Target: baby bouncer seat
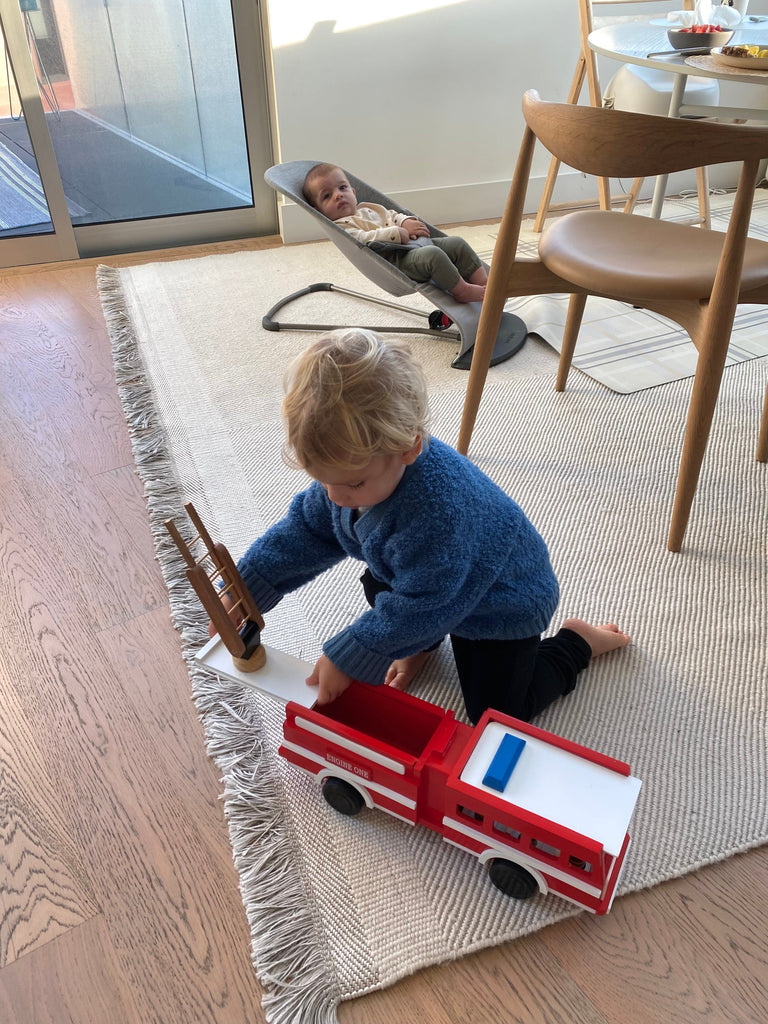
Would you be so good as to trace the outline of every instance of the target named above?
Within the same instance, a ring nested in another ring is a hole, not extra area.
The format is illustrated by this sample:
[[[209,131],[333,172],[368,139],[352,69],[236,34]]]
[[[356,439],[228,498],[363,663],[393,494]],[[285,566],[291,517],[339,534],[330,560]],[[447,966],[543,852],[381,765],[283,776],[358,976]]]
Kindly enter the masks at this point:
[[[459,351],[451,366],[469,370],[481,307],[481,303],[459,303],[453,297],[430,282],[422,283],[412,280],[366,244],[362,243],[309,204],[303,194],[303,183],[309,170],[321,160],[295,160],[275,165],[265,172],[265,180],[273,189],[289,198],[317,220],[323,231],[351,263],[374,284],[389,294],[397,297],[417,293],[424,296],[453,322],[454,328],[436,329],[431,326],[405,327],[372,327],[376,332],[428,334],[459,341]],[[423,311],[373,296],[351,291],[329,283],[316,283],[303,288],[281,299],[263,316],[262,325],[266,330],[277,331],[284,329],[315,331],[325,331],[347,326],[365,327],[365,324],[344,325],[280,322],[274,318],[283,307],[304,295],[319,291],[337,292],[396,309],[428,321],[431,315]],[[491,366],[511,357],[522,347],[527,335],[526,324],[514,314],[505,312],[502,317],[491,362]],[[359,202],[373,202],[409,215],[417,216],[353,175],[345,171]],[[431,237],[445,237],[445,233],[427,223]]]

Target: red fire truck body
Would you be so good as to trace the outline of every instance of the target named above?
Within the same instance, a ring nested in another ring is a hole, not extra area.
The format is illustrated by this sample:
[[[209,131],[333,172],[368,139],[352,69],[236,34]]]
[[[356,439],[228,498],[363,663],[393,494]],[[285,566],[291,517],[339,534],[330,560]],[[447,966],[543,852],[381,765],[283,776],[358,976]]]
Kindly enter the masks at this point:
[[[475,727],[456,721],[452,712],[389,687],[354,683],[331,704],[308,708],[292,701],[287,704],[281,755],[318,778],[327,801],[342,813],[355,814],[364,806],[377,807],[409,823],[423,825],[440,833],[446,841],[467,850],[488,866],[491,881],[502,891],[519,899],[550,891],[598,915],[609,911],[630,842],[627,831],[641,784],[631,773],[628,765],[501,713],[488,710]]]

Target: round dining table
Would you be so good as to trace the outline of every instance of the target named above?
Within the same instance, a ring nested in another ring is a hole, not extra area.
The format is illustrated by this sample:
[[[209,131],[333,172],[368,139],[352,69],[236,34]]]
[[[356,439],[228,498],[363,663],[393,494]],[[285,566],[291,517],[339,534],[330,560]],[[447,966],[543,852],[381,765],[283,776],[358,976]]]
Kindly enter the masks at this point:
[[[618,62],[652,68],[675,75],[668,112],[671,117],[693,116],[716,117],[722,119],[768,121],[768,107],[712,106],[684,103],[685,84],[689,76],[712,78],[754,85],[768,86],[768,70],[753,70],[734,67],[721,61],[716,54],[704,53],[689,55],[674,50],[667,37],[667,28],[674,27],[667,19],[647,17],[621,21],[595,29],[588,37],[588,46],[595,52]],[[729,45],[748,44],[768,45],[768,17],[746,17],[737,27]],[[656,183],[651,210],[651,216],[660,217],[667,178],[659,178]],[[691,46],[696,48],[696,33],[691,33]]]

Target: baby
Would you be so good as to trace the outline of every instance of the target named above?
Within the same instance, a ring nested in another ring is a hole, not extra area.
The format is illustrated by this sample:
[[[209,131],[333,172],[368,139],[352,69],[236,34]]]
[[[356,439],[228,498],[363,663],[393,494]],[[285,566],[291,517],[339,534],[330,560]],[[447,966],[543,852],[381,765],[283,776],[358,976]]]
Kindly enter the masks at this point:
[[[358,203],[355,191],[340,167],[325,162],[312,167],[306,176],[303,188],[304,196],[313,207],[346,230],[358,240],[366,244],[374,243],[376,251],[412,279],[419,282],[431,281],[462,303],[482,301],[487,283],[487,272],[481,260],[466,242],[458,237],[431,237],[427,225],[416,217],[389,209],[375,203]]]

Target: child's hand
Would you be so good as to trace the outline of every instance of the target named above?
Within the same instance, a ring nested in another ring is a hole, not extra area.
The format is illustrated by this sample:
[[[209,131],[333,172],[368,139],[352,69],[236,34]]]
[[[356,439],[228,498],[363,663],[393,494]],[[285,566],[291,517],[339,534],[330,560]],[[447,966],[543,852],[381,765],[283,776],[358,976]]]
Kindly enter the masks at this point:
[[[244,619],[239,608],[233,613],[231,612],[234,602],[229,594],[224,594],[220,599],[223,606],[229,615],[238,630],[240,629],[243,623]],[[209,620],[208,627],[208,632],[211,637],[217,634],[217,630],[213,622]]]
[[[429,230],[425,224],[417,218],[411,217],[402,222],[401,227],[406,230],[409,241],[420,237],[429,237]]]
[[[352,682],[351,678],[336,667],[325,655],[321,655],[314,667],[312,674],[307,678],[306,683],[312,686],[318,686],[317,704],[321,705],[332,702],[346,690]]]

